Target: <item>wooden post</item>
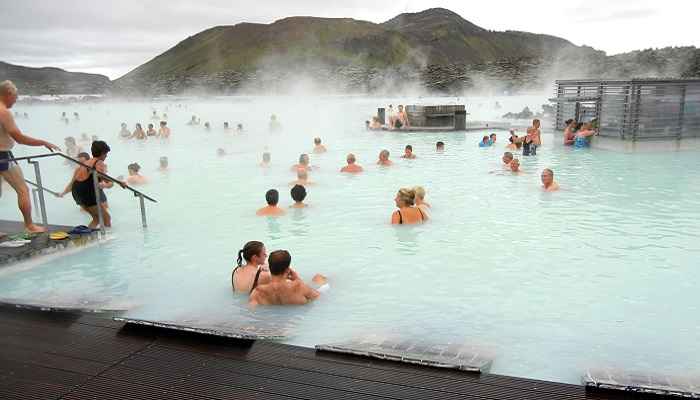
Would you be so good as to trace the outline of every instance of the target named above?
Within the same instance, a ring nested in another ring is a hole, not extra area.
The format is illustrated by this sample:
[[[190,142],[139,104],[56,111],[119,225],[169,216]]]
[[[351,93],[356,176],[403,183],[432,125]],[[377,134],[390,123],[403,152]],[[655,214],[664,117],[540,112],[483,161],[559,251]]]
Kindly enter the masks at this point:
[[[454,112],[455,130],[462,131],[466,130],[466,110],[457,110]]]

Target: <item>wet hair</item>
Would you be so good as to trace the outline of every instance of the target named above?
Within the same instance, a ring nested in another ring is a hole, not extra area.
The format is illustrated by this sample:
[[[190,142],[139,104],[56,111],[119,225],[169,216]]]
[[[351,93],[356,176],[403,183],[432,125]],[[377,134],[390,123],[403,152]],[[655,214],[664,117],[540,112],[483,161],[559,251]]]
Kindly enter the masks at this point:
[[[349,153],[346,158],[346,160],[348,163],[349,164],[355,163],[356,162],[356,158],[354,154],[353,153]]]
[[[309,159],[308,154],[304,153],[299,156],[299,161],[298,163],[303,165],[309,163]]]
[[[154,128],[154,126],[151,122],[150,124],[149,122],[148,127],[150,129]]]
[[[488,136],[490,137],[496,137],[496,135],[497,134],[493,133]]]
[[[243,265],[243,260],[250,262],[253,256],[258,255],[263,251],[264,245],[261,241],[250,241],[245,244],[243,248],[238,251],[237,263],[238,267]]]
[[[488,141],[489,137],[490,136],[483,136],[482,141],[482,142],[487,141]]]
[[[554,173],[552,169],[548,168],[544,168],[546,169],[543,169],[542,173],[545,174],[543,173],[548,173],[553,177],[554,177]]]
[[[387,150],[385,149],[380,152],[379,157],[381,160],[383,154],[384,155],[385,155],[387,160],[389,158],[390,152]]]
[[[445,142],[439,141],[436,144],[436,148],[439,148],[444,147],[445,144],[443,143]]]
[[[264,152],[262,156],[263,161],[268,162],[269,162],[271,158],[271,154],[268,152]]]
[[[137,163],[132,163],[127,166],[128,170],[133,171],[136,173],[138,173],[141,168],[139,164]]]
[[[416,193],[413,189],[405,188],[401,188],[398,192],[398,196],[400,201],[401,201],[408,206],[413,206],[415,202]]]
[[[415,194],[415,198],[418,198],[422,200],[425,198],[426,193],[425,189],[421,186],[417,186],[413,188],[413,190]]]
[[[298,185],[294,185],[291,189],[290,192],[292,199],[296,202],[302,202],[305,198],[307,194],[305,187],[301,185],[296,184]]]
[[[320,137],[316,137],[315,139],[314,137],[314,142],[316,145],[320,145],[321,143],[321,139]]]
[[[77,156],[77,158],[84,158],[89,160],[91,157],[89,156],[91,155],[86,152],[80,152]]]
[[[160,126],[166,126],[167,124],[167,122],[165,121],[160,121]]]
[[[565,121],[565,124],[568,125],[572,123],[573,122],[575,121],[573,119],[569,119]]]
[[[277,250],[270,253],[268,259],[269,268],[271,275],[278,276],[283,274],[289,267],[291,263],[291,256],[289,252],[285,250]]]
[[[505,152],[503,156],[505,158],[511,160],[513,160],[514,157],[512,153],[510,152]]]
[[[533,127],[535,127],[539,128],[540,126],[540,120],[538,119],[533,119],[532,123]]]
[[[268,205],[277,205],[279,200],[279,193],[276,189],[271,189],[266,192],[265,198]]]
[[[136,128],[141,129],[142,129],[142,125],[140,123],[136,123]]]
[[[106,142],[99,140],[92,142],[91,149],[91,153],[93,157],[99,157],[107,153],[111,150],[109,146],[108,146]]]
[[[411,145],[406,145],[405,148],[406,150],[410,150],[412,153],[413,149]]]

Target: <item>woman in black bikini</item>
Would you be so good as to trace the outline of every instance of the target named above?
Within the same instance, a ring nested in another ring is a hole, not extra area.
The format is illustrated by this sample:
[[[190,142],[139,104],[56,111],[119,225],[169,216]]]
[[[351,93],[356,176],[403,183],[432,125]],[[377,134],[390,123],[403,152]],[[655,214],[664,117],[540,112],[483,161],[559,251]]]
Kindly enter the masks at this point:
[[[104,227],[111,227],[111,218],[106,205],[107,200],[103,190],[104,189],[113,187],[113,182],[99,178],[99,206],[98,203],[91,172],[87,167],[79,167],[75,174],[71,190],[73,197],[79,205],[85,209],[91,216],[92,220],[88,226],[94,230],[99,224],[98,206],[102,208]],[[110,150],[109,146],[103,141],[94,141],[91,146],[92,158],[86,161],[85,164],[96,169],[99,172],[106,173],[107,168],[104,162]]]
[[[270,272],[264,265],[267,259],[266,249],[263,243],[258,241],[248,241],[245,245],[238,253],[237,266],[232,270],[231,281],[233,291],[237,293],[245,293],[249,294],[257,285],[270,282]],[[242,261],[245,260],[245,265]]]
[[[398,192],[395,201],[396,205],[399,209],[392,214],[391,223],[394,224],[419,224],[424,222],[426,218],[422,211],[418,208],[414,206],[416,194],[413,189],[402,188]]]

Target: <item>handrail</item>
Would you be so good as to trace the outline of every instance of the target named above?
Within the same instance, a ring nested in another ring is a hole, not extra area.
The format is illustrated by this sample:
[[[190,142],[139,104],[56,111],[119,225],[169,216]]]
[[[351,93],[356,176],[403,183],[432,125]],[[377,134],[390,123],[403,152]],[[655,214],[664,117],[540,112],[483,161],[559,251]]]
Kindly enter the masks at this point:
[[[60,197],[60,194],[56,192],[51,190],[44,187],[43,188],[41,187],[37,184],[36,183],[26,179],[24,179],[26,183],[38,189],[41,189],[57,197]]]
[[[131,187],[125,183],[114,178],[107,174],[103,173],[99,171],[94,167],[89,166],[83,163],[82,162],[60,152],[54,152],[33,156],[29,156],[13,158],[5,161],[8,162],[15,162],[25,160],[29,161],[33,159],[57,156],[60,156],[84,167],[91,171],[95,172],[102,177],[120,185],[120,186],[133,192],[135,196],[140,196],[152,202],[157,203],[158,201],[139,191]]]

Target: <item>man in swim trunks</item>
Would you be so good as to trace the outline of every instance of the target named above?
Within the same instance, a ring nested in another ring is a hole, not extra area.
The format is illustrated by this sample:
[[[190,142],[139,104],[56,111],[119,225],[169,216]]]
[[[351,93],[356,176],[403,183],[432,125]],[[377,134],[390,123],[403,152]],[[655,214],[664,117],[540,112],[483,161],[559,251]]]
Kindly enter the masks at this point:
[[[271,189],[266,192],[266,201],[268,205],[256,211],[256,215],[261,216],[280,216],[285,214],[285,212],[282,208],[278,207],[279,196],[279,192],[275,189]]]
[[[31,213],[31,201],[28,188],[18,163],[6,161],[14,157],[11,151],[16,143],[31,146],[43,146],[52,152],[55,150],[60,151],[59,147],[49,142],[24,135],[16,125],[10,108],[17,102],[18,94],[16,86],[10,81],[0,82],[0,176],[17,192],[18,205],[23,217],[25,228],[28,232],[43,232],[47,229],[33,224]]]
[[[543,170],[541,176],[541,180],[543,184],[543,190],[546,192],[552,192],[556,191],[560,188],[558,183],[554,181],[554,175],[553,170],[547,168]]]
[[[291,261],[291,256],[287,250],[277,250],[269,254],[268,263],[271,276],[270,282],[265,284],[260,284],[254,289],[250,295],[249,304],[252,308],[258,305],[303,305],[317,299],[320,295],[319,291],[308,286],[294,274],[290,267]],[[314,278],[313,282],[320,285],[325,285],[327,281],[323,276],[317,274]]]
[[[356,158],[354,154],[351,153],[346,156],[347,165],[341,168],[340,172],[343,173],[359,173],[363,172],[363,168],[359,165],[356,164]]]

